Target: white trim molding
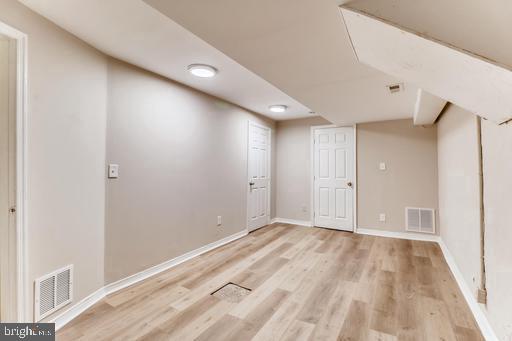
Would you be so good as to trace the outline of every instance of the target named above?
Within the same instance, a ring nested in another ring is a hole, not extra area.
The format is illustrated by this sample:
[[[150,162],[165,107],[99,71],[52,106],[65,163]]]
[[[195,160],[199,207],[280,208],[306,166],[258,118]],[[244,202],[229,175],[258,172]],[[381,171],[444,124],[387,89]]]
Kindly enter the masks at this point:
[[[247,230],[244,230],[217,241],[216,241],[172,259],[125,278],[105,286],[105,290],[107,295],[111,294],[122,289],[141,281],[153,276],[178,265],[182,263],[214,249],[241,238],[247,235]]]
[[[105,286],[99,289],[49,321],[55,323],[55,329],[58,330],[96,303],[105,297],[127,287],[135,284],[160,273],[207,252],[241,238],[248,234],[248,230],[244,230],[186,253],[182,255],[127,277]]]
[[[29,313],[30,309],[29,305],[29,286],[27,280],[27,252],[26,248],[27,232],[27,206],[26,202],[27,196],[27,120],[27,75],[28,61],[27,54],[28,46],[26,34],[0,21],[0,33],[16,41],[16,154],[16,261],[16,274],[12,277],[16,279],[16,295],[14,295],[16,303],[14,306],[16,310],[15,315],[19,322],[26,322],[31,320]]]
[[[299,220],[283,218],[280,218],[276,217],[271,220],[271,224],[276,223],[280,223],[296,225],[303,226],[312,227],[313,225],[311,221]]]
[[[466,301],[473,314],[476,321],[485,340],[490,341],[499,340],[493,330],[485,314],[483,305],[478,303],[470,288],[467,284],[451,253],[442,239],[439,239],[438,243],[443,253],[445,259]]]
[[[440,237],[436,235],[422,234],[418,233],[406,232],[398,232],[381,230],[364,228],[357,228],[356,231],[357,234],[369,235],[376,236],[392,238],[411,240],[438,242],[440,241]]]
[[[51,322],[55,323],[55,330],[57,331],[63,327],[96,303],[98,302],[106,296],[105,289],[106,288],[102,287],[90,295],[84,298],[74,305],[50,321]]]
[[[138,273],[127,277],[99,289],[50,321],[55,323],[56,330],[60,329],[76,317],[106,296],[151,277],[193,258],[226,244],[241,238],[248,234],[248,230],[244,230],[237,233],[215,242],[214,242]],[[403,239],[435,242],[439,244],[448,265],[465,299],[468,304],[483,335],[487,341],[491,341],[498,340],[484,313],[483,308],[475,299],[465,281],[453,257],[440,237],[436,236],[409,233],[385,231],[372,229],[358,228],[356,233],[366,235]],[[280,218],[273,218],[271,223],[283,223],[304,226],[312,226],[311,222],[299,220]]]
[[[451,253],[440,236],[434,235],[428,235],[406,232],[395,232],[372,229],[358,228],[355,233],[367,235],[403,239],[436,242],[440,247],[446,262],[450,269],[476,321],[485,340],[490,341],[498,340],[484,312],[485,307],[477,302],[477,301],[471,290],[467,284]]]

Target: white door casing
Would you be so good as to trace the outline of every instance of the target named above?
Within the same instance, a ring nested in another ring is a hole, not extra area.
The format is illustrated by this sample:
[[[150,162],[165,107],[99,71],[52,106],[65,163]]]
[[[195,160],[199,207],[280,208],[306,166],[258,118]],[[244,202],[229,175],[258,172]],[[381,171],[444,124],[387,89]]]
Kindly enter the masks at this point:
[[[7,306],[11,303],[9,302],[8,277],[10,276],[9,269],[9,230],[10,226],[8,209],[9,209],[9,138],[9,69],[8,65],[9,59],[9,43],[7,39],[0,35],[0,321],[4,322],[8,313]]]
[[[27,264],[26,247],[27,233],[26,229],[27,171],[26,163],[27,151],[27,35],[0,21],[0,34],[10,38],[12,46],[10,56],[13,76],[11,86],[15,90],[10,92],[9,97],[12,119],[9,120],[10,138],[9,145],[13,147],[9,152],[11,175],[10,179],[12,184],[10,194],[11,199],[15,201],[15,212],[10,214],[10,222],[13,226],[9,246],[11,256],[8,263],[10,268],[9,272],[10,299],[8,310],[9,320],[21,322],[31,321],[29,302],[29,287],[27,279]]]
[[[12,322],[17,320],[16,311],[16,217],[15,211],[16,203],[16,121],[15,102],[16,96],[15,92],[16,86],[16,42],[0,34],[0,321],[5,322]]]
[[[257,124],[253,122],[249,122],[248,129],[248,193],[247,198],[248,230],[252,231],[270,223],[270,176],[271,130],[267,127]]]
[[[354,231],[355,178],[355,140],[354,127],[340,127],[318,128],[314,129],[313,152],[314,177],[313,181],[314,221],[315,226],[348,231]]]

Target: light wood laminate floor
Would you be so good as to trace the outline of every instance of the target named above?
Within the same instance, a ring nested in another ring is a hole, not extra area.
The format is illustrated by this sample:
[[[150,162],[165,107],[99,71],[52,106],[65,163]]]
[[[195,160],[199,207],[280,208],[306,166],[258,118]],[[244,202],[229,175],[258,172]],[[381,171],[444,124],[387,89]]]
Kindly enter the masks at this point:
[[[263,228],[239,240],[202,255],[149,279],[107,297],[70,323],[57,334],[57,340],[223,340],[429,340],[483,340],[471,313],[436,243],[367,236],[323,229],[274,224]],[[229,281],[253,290],[239,303],[231,303],[209,295]]]

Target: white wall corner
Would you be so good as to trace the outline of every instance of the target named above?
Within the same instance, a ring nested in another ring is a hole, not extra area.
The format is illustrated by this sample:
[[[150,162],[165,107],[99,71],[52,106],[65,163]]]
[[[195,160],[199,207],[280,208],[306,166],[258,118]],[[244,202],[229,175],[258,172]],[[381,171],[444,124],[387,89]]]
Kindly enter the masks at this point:
[[[445,259],[473,315],[485,340],[490,341],[497,341],[499,340],[493,330],[485,314],[485,306],[478,303],[476,298],[470,287],[466,282],[452,255],[440,236],[434,235],[426,235],[415,233],[395,232],[363,228],[357,228],[356,233],[360,234],[384,237],[397,238],[401,239],[437,242],[441,249]]]
[[[496,335],[489,322],[485,313],[485,306],[478,303],[476,298],[470,287],[466,282],[454,258],[446,245],[440,237],[438,243],[442,251],[446,261],[473,315],[485,340],[490,341],[497,341],[499,340]]]

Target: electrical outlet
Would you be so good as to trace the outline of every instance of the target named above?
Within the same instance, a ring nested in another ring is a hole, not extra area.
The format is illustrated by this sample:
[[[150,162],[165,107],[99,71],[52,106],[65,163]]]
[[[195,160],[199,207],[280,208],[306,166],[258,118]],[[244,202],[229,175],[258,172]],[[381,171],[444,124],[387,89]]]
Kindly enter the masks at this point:
[[[379,169],[383,171],[386,170],[386,163],[384,162],[380,162],[379,167]]]
[[[385,222],[386,220],[386,214],[382,213],[379,215],[379,221],[381,222]]]
[[[223,225],[222,224],[222,216],[217,216],[217,226]]]
[[[109,164],[108,167],[108,178],[118,178],[119,176],[119,165],[117,164]]]

